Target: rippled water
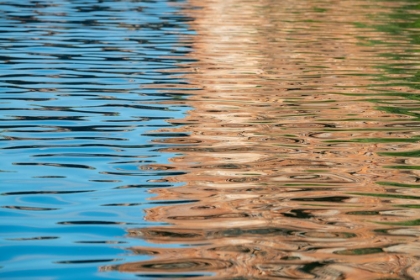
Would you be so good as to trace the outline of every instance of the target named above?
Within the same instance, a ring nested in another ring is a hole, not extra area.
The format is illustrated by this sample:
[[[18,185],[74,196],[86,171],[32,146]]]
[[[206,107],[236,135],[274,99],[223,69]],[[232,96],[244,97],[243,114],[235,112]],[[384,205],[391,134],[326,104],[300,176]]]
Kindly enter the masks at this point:
[[[170,1],[26,1],[0,1],[1,79],[1,117],[0,128],[2,160],[0,166],[2,207],[1,212],[2,248],[0,278],[39,279],[91,279],[104,277],[121,278],[111,273],[99,273],[98,267],[105,264],[149,259],[149,257],[134,255],[127,250],[128,246],[145,245],[145,241],[127,238],[126,229],[155,224],[144,220],[144,209],[156,203],[146,200],[152,196],[148,191],[153,188],[177,186],[163,181],[163,176],[183,174],[177,171],[154,170],[142,167],[154,163],[166,163],[175,154],[158,152],[168,144],[152,143],[153,139],[182,135],[174,133],[153,133],[157,129],[177,126],[166,122],[172,118],[181,118],[189,107],[170,103],[182,97],[185,92],[163,93],[158,89],[186,83],[180,76],[161,71],[179,68],[179,64],[192,60],[184,55],[190,51],[190,43],[180,38],[192,32],[187,25],[189,18],[179,13],[182,2]],[[169,101],[163,105],[156,102]]]
[[[420,150],[419,7],[417,1],[248,0],[132,1],[64,1],[0,1],[1,45],[1,143],[2,245],[0,277],[6,279],[142,278],[153,279],[420,279],[420,203]]]

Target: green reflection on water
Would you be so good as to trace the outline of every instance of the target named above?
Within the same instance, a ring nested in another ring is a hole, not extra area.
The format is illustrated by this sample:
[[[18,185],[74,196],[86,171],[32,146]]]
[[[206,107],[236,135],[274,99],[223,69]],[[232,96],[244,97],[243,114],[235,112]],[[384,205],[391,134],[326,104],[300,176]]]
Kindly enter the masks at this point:
[[[396,143],[400,142],[411,143],[415,143],[420,141],[420,137],[415,137],[411,138],[364,138],[348,140],[328,140],[324,142],[335,143],[347,142],[366,143]]]
[[[384,71],[379,74],[372,75],[377,83],[371,85],[370,87],[375,89],[377,93],[369,95],[369,99],[365,100],[371,102],[382,105],[375,108],[386,113],[406,116],[410,117],[407,120],[411,122],[420,120],[420,94],[415,92],[420,89],[420,75],[418,55],[420,51],[420,4],[419,0],[388,1],[381,0],[377,1],[379,5],[386,5],[390,2],[394,3],[399,2],[391,12],[386,14],[382,13],[371,14],[371,18],[375,21],[374,25],[362,22],[354,23],[357,28],[369,30],[375,29],[384,35],[373,39],[368,36],[358,36],[361,45],[377,47],[379,51],[378,56],[386,58],[383,62],[375,67]],[[419,141],[418,135],[405,139],[391,138],[353,139],[342,142],[375,143],[415,143]],[[382,152],[378,154],[382,156],[399,157],[420,157],[420,150],[413,151],[391,152]],[[394,166],[386,166],[386,168],[413,170],[420,170],[419,166],[396,165]],[[417,188],[418,186],[394,183],[386,183],[382,182],[381,185],[409,188]],[[390,197],[386,194],[368,194],[372,196],[385,197]],[[416,129],[415,125],[409,128],[412,132]],[[364,96],[359,93],[354,96]],[[395,100],[389,99],[395,96]]]
[[[397,207],[407,208],[411,208],[415,209],[420,208],[420,204],[400,204],[396,205],[393,206]]]
[[[420,118],[420,114],[412,112],[411,110],[420,110],[420,107],[416,108],[410,108],[410,109],[398,107],[389,107],[381,106],[376,108],[379,110],[384,111],[388,113],[402,115],[406,115],[411,116],[415,118],[414,120],[418,120]]]
[[[416,150],[412,151],[396,152],[382,152],[378,153],[379,155],[386,156],[403,157],[419,157],[420,155],[420,150]]]
[[[381,248],[360,248],[358,249],[342,250],[334,252],[335,254],[346,255],[362,255],[379,253],[383,252],[383,249]]]
[[[420,166],[406,166],[403,165],[399,166],[385,166],[385,168],[398,169],[413,170],[420,170]]]
[[[357,195],[367,196],[378,197],[389,198],[406,199],[420,199],[420,197],[416,196],[406,195],[399,195],[389,194],[371,193],[367,193],[353,192],[355,193],[350,193],[348,194]]]
[[[352,215],[377,215],[381,214],[377,211],[350,211],[352,212],[348,212],[345,214]]]
[[[322,13],[328,11],[328,9],[317,7],[315,7],[313,8],[315,12]]]
[[[378,224],[394,225],[403,226],[416,226],[420,225],[420,219],[415,219],[417,220],[411,220],[400,222],[378,222]]]
[[[420,188],[420,185],[407,184],[394,182],[377,182],[377,184],[385,186],[390,186],[406,188]]]

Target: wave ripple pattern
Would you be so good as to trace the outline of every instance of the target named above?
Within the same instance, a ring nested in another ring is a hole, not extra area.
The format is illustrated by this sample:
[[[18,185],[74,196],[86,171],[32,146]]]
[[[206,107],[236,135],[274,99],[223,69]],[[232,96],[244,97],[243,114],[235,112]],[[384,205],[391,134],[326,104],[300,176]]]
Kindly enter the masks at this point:
[[[137,245],[145,245],[145,241],[126,238],[128,228],[162,223],[145,222],[143,208],[148,207],[149,189],[156,187],[171,187],[176,185],[164,181],[162,177],[179,173],[168,170],[153,170],[142,166],[155,163],[165,164],[173,154],[158,152],[172,144],[156,143],[151,140],[174,136],[169,133],[153,133],[158,129],[177,126],[166,121],[171,118],[182,118],[188,107],[171,102],[183,98],[182,85],[187,83],[171,70],[190,60],[184,57],[191,49],[187,37],[192,33],[187,26],[189,18],[179,14],[183,1],[117,1],[85,0],[35,1],[8,0],[0,2],[0,149],[2,159],[0,163],[1,222],[0,279],[95,279],[99,278],[128,279],[116,272],[99,272],[99,266],[111,263],[146,260],[147,257],[130,254],[126,247]],[[170,89],[175,84],[178,92],[160,89]]]

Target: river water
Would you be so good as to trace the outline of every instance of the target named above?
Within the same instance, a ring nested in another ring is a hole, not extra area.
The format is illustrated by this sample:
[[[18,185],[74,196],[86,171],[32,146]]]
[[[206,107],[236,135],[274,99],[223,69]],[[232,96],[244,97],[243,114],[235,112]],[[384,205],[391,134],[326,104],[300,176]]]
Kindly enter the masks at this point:
[[[7,1],[0,1],[1,81],[1,216],[0,279],[11,279],[378,279],[420,279],[420,159],[419,6],[417,1],[250,0],[130,1],[72,0],[50,1]]]

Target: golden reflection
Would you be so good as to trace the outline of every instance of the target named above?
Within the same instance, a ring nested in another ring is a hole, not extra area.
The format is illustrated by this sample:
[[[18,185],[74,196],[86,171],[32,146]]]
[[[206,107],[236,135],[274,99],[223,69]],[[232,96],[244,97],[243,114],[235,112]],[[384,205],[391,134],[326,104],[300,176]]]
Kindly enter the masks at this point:
[[[388,113],[375,109],[375,104],[368,100],[370,95],[393,88],[374,79],[382,71],[375,67],[386,58],[377,55],[387,46],[372,47],[360,44],[360,36],[392,41],[373,29],[360,30],[355,22],[370,23],[369,15],[388,11],[397,4],[390,2],[343,1],[321,0],[317,1],[233,0],[191,0],[190,5],[201,9],[185,10],[193,16],[192,28],[196,30],[191,57],[199,61],[190,65],[190,73],[185,76],[196,91],[186,100],[179,102],[194,108],[185,119],[173,122],[185,124],[178,129],[160,132],[191,133],[188,137],[170,138],[162,141],[177,145],[164,150],[183,154],[173,159],[172,166],[152,165],[148,168],[180,170],[186,174],[165,178],[172,182],[184,182],[183,187],[151,189],[156,201],[174,201],[170,205],[151,207],[146,214],[147,221],[165,222],[170,225],[128,230],[129,236],[143,239],[157,246],[129,248],[136,254],[152,256],[151,260],[104,268],[128,272],[170,275],[174,278],[190,273],[192,279],[362,279],[420,279],[418,229],[391,225],[419,218],[418,208],[395,208],[401,204],[418,204],[420,189],[396,187],[379,182],[395,182],[414,185],[419,179],[419,171],[384,168],[398,163],[401,158],[381,156],[378,152],[413,150],[419,144],[405,140],[420,133],[400,125],[411,121],[409,116]],[[393,138],[392,142],[378,142],[365,140]],[[175,203],[180,200],[197,201],[189,203]],[[193,272],[204,272],[201,276]]]

